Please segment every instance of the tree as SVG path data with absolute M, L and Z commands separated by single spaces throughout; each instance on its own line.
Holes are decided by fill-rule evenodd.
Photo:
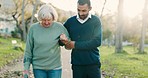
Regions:
M 125 0 L 119 0 L 118 8 L 118 12 L 117 23 L 116 33 L 115 38 L 116 36 L 115 43 L 115 52 L 118 53 L 122 52 L 123 48 L 122 47 L 122 35 L 123 21 L 123 1 Z
M 100 18 L 102 17 L 103 13 L 107 0 L 105 0 L 103 5 L 101 13 Z
M 30 24 L 30 21 L 29 21 L 31 18 L 31 14 L 33 7 L 32 8 L 34 0 L 25 0 L 23 3 L 23 0 L 12 0 L 15 6 L 14 11 L 10 13 L 15 21 L 16 22 L 16 26 L 19 30 L 19 31 L 21 38 L 22 41 L 26 41 L 23 39 L 27 39 L 25 38 L 26 36 L 24 35 L 26 35 L 28 27 L 27 28 L 29 22 Z M 23 10 L 24 12 L 25 13 L 22 12 Z M 20 7 L 21 6 L 23 7 Z
M 31 16 L 31 12 L 32 8 L 26 9 L 26 7 L 30 7 L 32 4 L 30 3 L 34 1 L 30 0 L 26 0 L 28 1 L 24 0 L 19 1 L 21 0 L 12 0 L 15 6 L 13 13 L 12 11 L 11 14 L 16 23 L 16 27 L 20 30 L 19 31 L 21 38 L 22 41 L 26 41 L 26 37 L 27 27 L 26 23 L 29 17 L 30 19 Z M 21 6 L 23 7 L 20 7 Z
M 34 18 L 34 14 L 35 14 L 38 8 L 39 7 L 43 4 L 45 4 L 39 0 L 25 0 L 23 3 L 23 0 L 1 0 L 4 2 L 0 3 L 1 6 L 0 9 L 4 7 L 3 5 L 6 5 L 9 1 L 13 6 L 13 7 L 9 5 L 9 6 L 5 8 L 4 9 L 5 14 L 11 16 L 12 16 L 12 18 L 8 17 L 10 18 L 1 18 L 0 16 L 0 20 L 13 21 L 14 21 L 18 30 L 19 37 L 20 37 L 23 42 L 25 38 L 26 40 L 25 36 L 26 37 L 25 35 L 27 34 L 30 24 L 31 24 L 35 21 L 36 21 L 38 20 Z M 66 18 L 67 18 L 73 14 L 73 12 L 70 12 L 64 11 L 55 7 L 55 8 L 58 12 L 58 10 L 62 13 L 57 13 L 62 15 L 60 17 L 62 18 L 58 18 L 59 20 L 62 19 L 60 22 L 65 22 Z M 22 7 L 20 6 L 24 5 L 24 7 Z M 22 12 L 23 10 L 24 12 L 24 13 Z M 5 9 L 7 8 L 7 10 Z
M 139 49 L 139 53 L 144 53 L 144 44 L 146 32 L 147 24 L 147 15 L 148 11 L 147 13 L 148 0 L 145 0 L 145 6 L 144 4 L 143 14 L 142 19 L 143 17 L 142 21 L 142 25 L 141 36 Z
M 23 40 L 26 41 L 26 29 L 25 25 L 24 14 L 25 4 L 25 0 L 23 0 L 22 7 L 22 21 L 23 33 Z
M 109 48 L 111 45 L 111 43 L 112 39 L 111 41 L 112 34 L 111 30 L 107 29 L 104 31 L 103 32 L 103 39 L 107 40 L 107 44 Z
M 39 1 L 37 0 L 35 0 L 34 8 L 33 9 L 31 18 L 30 25 L 33 23 L 34 15 L 36 13 L 37 7 Z

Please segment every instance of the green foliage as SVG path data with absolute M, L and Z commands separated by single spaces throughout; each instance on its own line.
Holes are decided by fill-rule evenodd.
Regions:
M 22 45 L 22 47 L 24 47 L 24 43 L 19 40 L 20 39 L 10 38 L 6 39 L 0 38 L 0 47 L 1 45 L 0 50 L 0 67 L 2 67 L 7 64 L 8 64 L 19 57 L 23 55 L 23 52 L 20 50 L 16 50 L 15 51 L 14 46 L 11 42 L 13 40 L 17 40 L 19 44 L 20 42 Z
M 104 31 L 103 32 L 103 39 L 107 39 L 111 37 L 112 36 L 112 32 L 108 29 Z
M 134 51 L 132 47 L 128 46 L 129 47 L 124 47 L 124 51 L 126 52 L 120 53 L 115 53 L 114 48 L 115 47 L 110 47 L 110 48 L 103 46 L 100 49 L 101 60 L 102 64 L 102 70 L 105 76 L 105 78 L 148 78 L 148 59 L 147 61 L 148 57 L 148 54 L 136 54 L 138 53 Z M 148 51 L 148 48 L 147 48 L 144 50 Z
M 19 31 L 18 28 L 14 28 L 16 29 L 13 31 L 11 31 L 11 36 L 14 38 L 19 38 L 19 34 L 18 36 Z
M 145 44 L 148 44 L 148 37 L 146 37 L 145 42 Z

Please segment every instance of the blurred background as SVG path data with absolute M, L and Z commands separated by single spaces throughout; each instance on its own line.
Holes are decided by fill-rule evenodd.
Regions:
M 92 6 L 92 8 L 91 13 L 98 16 L 101 20 L 102 24 L 103 32 L 102 46 L 100 48 L 101 54 L 100 52 L 102 64 L 102 73 L 105 78 L 148 78 L 148 23 L 148 0 L 91 0 Z M 24 54 L 23 53 L 23 52 L 27 34 L 29 29 L 30 25 L 36 22 L 37 22 L 36 15 L 37 11 L 41 5 L 46 4 L 50 4 L 55 8 L 58 13 L 58 22 L 64 23 L 68 18 L 77 14 L 77 0 L 0 0 L 0 66 L 1 70 L 8 64 L 12 62 L 12 60 L 16 59 Z M 8 57 L 8 56 L 13 56 L 9 58 Z

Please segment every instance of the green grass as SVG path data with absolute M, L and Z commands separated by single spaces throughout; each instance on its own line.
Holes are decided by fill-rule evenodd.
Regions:
M 115 53 L 114 48 L 115 47 L 110 47 L 110 48 L 105 46 L 101 46 L 100 49 L 101 60 L 102 66 L 102 70 L 105 74 L 105 78 L 148 78 L 148 52 L 148 48 L 145 48 L 145 50 L 147 53 L 143 54 L 137 54 L 139 53 L 134 51 L 133 47 L 123 47 L 123 48 L 126 53 Z M 8 39 L 0 38 L 0 67 L 1 67 L 7 64 L 13 60 L 23 55 L 23 52 L 20 50 L 16 50 L 14 49 L 14 45 L 12 45 L 11 40 L 17 40 L 19 44 L 20 43 L 22 44 L 22 48 L 24 48 L 25 43 L 20 41 L 19 39 L 9 38 Z
M 100 48 L 101 59 L 102 65 L 102 71 L 107 74 L 104 74 L 107 76 L 104 78 L 111 78 L 109 77 L 116 78 L 148 78 L 148 54 L 144 53 L 146 54 L 139 54 L 136 52 L 135 52 L 133 48 L 128 46 L 129 47 L 123 47 L 123 49 L 128 53 L 115 53 L 114 48 L 115 47 L 110 47 L 110 48 L 103 46 Z M 144 50 L 148 52 L 148 48 L 144 48 L 146 49 Z
M 2 67 L 7 64 L 11 62 L 15 59 L 16 59 L 24 54 L 23 53 L 20 49 L 14 49 L 14 46 L 11 41 L 14 40 L 18 40 L 16 41 L 20 44 L 22 44 L 22 49 L 24 47 L 24 43 L 22 42 L 18 39 L 11 38 L 5 39 L 0 37 L 0 67 Z

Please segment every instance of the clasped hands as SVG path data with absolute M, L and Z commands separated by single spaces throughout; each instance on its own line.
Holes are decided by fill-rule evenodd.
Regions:
M 60 39 L 63 44 L 64 44 L 66 49 L 70 49 L 69 50 L 74 48 L 75 42 L 76 41 L 72 41 L 67 38 L 65 34 L 62 33 L 60 36 Z

